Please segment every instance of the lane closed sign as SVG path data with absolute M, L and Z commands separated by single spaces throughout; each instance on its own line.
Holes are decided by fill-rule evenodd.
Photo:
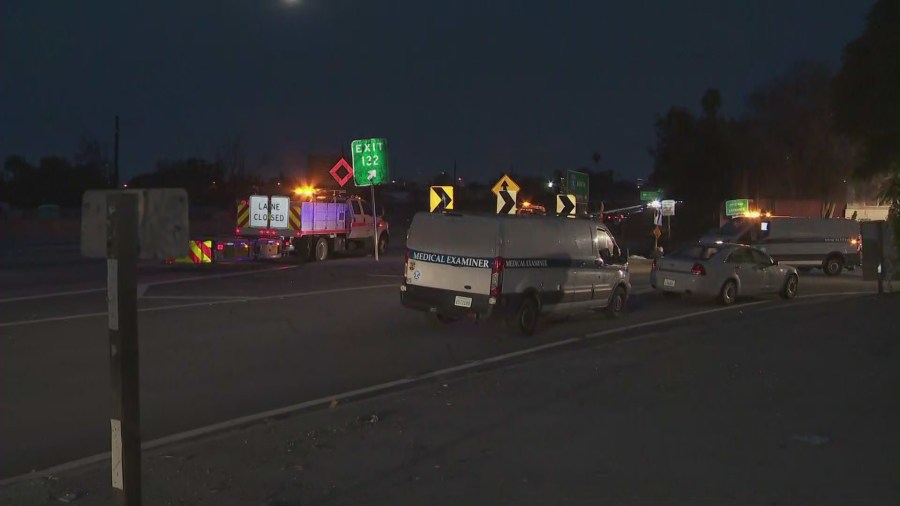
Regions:
M 289 225 L 290 199 L 285 196 L 276 196 L 252 195 L 250 198 L 250 215 L 249 226 L 255 228 L 288 229 Z
M 275 229 L 285 229 L 289 228 L 288 216 L 290 211 L 290 198 L 283 196 L 271 196 L 269 204 L 269 210 L 270 220 L 269 227 Z
M 250 198 L 250 217 L 249 226 L 255 228 L 268 228 L 268 215 L 269 211 L 268 207 L 269 203 L 269 197 L 262 195 L 252 195 Z

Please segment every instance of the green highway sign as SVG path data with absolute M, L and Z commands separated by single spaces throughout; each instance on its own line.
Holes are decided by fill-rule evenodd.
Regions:
M 661 192 L 657 190 L 651 190 L 647 191 L 640 191 L 640 201 L 645 202 L 650 202 L 660 200 Z
M 351 144 L 352 162 L 355 186 L 369 186 L 382 184 L 389 179 L 387 141 L 382 138 L 353 140 Z
M 737 199 L 733 200 L 729 200 L 725 202 L 725 212 L 726 216 L 736 216 L 741 215 L 750 211 L 750 200 L 746 199 Z
M 576 171 L 570 170 L 567 173 L 567 189 L 568 193 L 575 195 L 579 201 L 586 202 L 589 194 L 589 178 L 587 174 Z

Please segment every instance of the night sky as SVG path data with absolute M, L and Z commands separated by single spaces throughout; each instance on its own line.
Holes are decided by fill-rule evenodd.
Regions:
M 650 173 L 654 118 L 673 104 L 695 107 L 708 87 L 721 89 L 726 114 L 740 114 L 746 94 L 800 60 L 823 60 L 837 70 L 843 45 L 861 33 L 871 2 L 856 0 L 812 0 L 656 2 L 612 1 L 555 2 L 296 0 L 105 2 L 90 0 L 6 0 L 0 4 L 0 97 L 0 155 L 21 154 L 35 162 L 44 154 L 73 155 L 81 136 L 97 137 L 111 146 L 114 114 L 122 116 L 121 165 L 125 177 L 152 170 L 158 158 L 213 157 L 217 146 L 237 134 L 243 135 L 251 168 L 265 155 L 271 156 L 271 173 L 303 170 L 309 152 L 335 152 L 355 137 L 388 137 L 394 176 L 427 177 L 458 163 L 461 176 L 480 179 L 506 169 L 533 174 L 559 168 L 593 167 L 592 152 L 602 153 L 601 166 L 634 178 Z

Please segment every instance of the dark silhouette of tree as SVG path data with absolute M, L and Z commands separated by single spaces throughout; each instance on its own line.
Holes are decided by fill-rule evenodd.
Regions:
M 746 168 L 755 173 L 753 195 L 768 197 L 839 200 L 846 198 L 846 184 L 859 150 L 847 137 L 836 134 L 834 130 L 831 94 L 832 75 L 825 65 L 817 63 L 802 63 L 794 66 L 785 74 L 753 92 L 748 99 L 749 113 L 744 121 L 741 156 L 753 159 L 753 165 Z
M 4 181 L 0 198 L 18 207 L 29 208 L 44 204 L 54 204 L 71 208 L 80 206 L 83 192 L 90 189 L 100 189 L 108 187 L 107 175 L 101 163 L 96 160 L 88 162 L 81 157 L 82 164 L 73 164 L 63 157 L 53 156 L 42 158 L 36 167 L 22 157 L 10 156 L 4 162 Z
M 898 172 L 898 111 L 900 107 L 900 31 L 898 27 L 898 13 L 900 5 L 897 0 L 877 0 L 870 10 L 864 32 L 844 47 L 842 66 L 834 81 L 833 105 L 837 130 L 862 143 L 863 154 L 855 168 L 855 176 L 862 178 L 867 178 L 877 174 Z
M 140 175 L 133 178 L 129 181 L 129 188 L 183 188 L 187 191 L 192 204 L 203 205 L 229 205 L 232 199 L 220 186 L 224 180 L 225 170 L 220 164 L 199 158 L 190 158 L 182 160 L 160 160 L 154 172 Z
M 722 104 L 721 96 L 718 90 L 714 89 L 708 89 L 704 94 L 701 100 L 702 109 L 704 113 L 704 117 L 709 119 L 717 117 Z

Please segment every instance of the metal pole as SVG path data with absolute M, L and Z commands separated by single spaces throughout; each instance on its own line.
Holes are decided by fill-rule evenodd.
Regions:
M 120 130 L 119 125 L 119 117 L 117 114 L 115 117 L 115 126 L 114 149 L 114 165 L 113 184 L 113 188 L 118 188 L 119 184 L 119 134 Z
M 378 229 L 377 210 L 375 202 L 375 193 L 374 189 L 375 185 L 370 185 L 371 191 L 371 195 L 373 216 L 374 234 L 375 256 L 375 260 L 379 262 L 379 236 Z
M 671 226 L 671 215 L 667 216 L 667 226 L 668 248 L 670 251 L 672 247 Z
M 884 253 L 887 248 L 884 243 L 885 229 L 887 227 L 888 221 L 883 221 L 878 228 L 878 243 L 881 250 L 879 253 L 879 267 L 877 287 L 879 296 L 884 294 L 885 263 L 885 257 Z
M 138 254 L 137 195 L 132 193 L 117 192 L 107 197 L 108 241 L 107 282 L 112 402 L 111 411 L 111 458 L 113 495 L 120 506 L 139 506 L 141 502 L 140 424 L 137 316 L 137 258 Z

